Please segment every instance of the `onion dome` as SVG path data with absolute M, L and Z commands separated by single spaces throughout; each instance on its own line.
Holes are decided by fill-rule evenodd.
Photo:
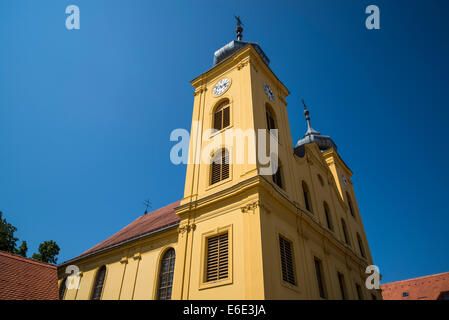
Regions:
M 305 145 L 311 143 L 316 143 L 321 151 L 324 151 L 332 148 L 337 150 L 337 146 L 329 136 L 322 135 L 321 133 L 313 129 L 311 125 L 310 114 L 304 101 L 305 100 L 301 100 L 304 106 L 304 114 L 306 118 L 308 128 L 303 138 L 298 141 L 295 147 L 295 152 L 298 156 L 303 157 L 305 150 Z

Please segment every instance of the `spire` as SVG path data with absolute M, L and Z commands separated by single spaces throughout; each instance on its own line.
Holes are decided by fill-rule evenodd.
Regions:
M 299 156 L 299 157 L 303 157 L 305 153 L 304 145 L 311 143 L 316 143 L 320 150 L 324 151 L 332 148 L 338 150 L 336 145 L 329 136 L 322 135 L 318 132 L 312 128 L 311 123 L 310 114 L 306 104 L 302 98 L 302 102 L 304 106 L 304 113 L 307 123 L 308 128 L 303 138 L 298 141 L 295 147 L 295 154 Z
M 243 28 L 242 29 L 243 24 L 239 16 L 235 16 L 235 18 L 237 22 L 236 32 L 237 34 L 237 40 L 240 41 L 242 40 L 242 36 Z
M 315 130 L 311 127 L 311 120 L 309 114 L 309 109 L 308 111 L 307 106 L 305 103 L 304 99 L 302 99 L 302 102 L 304 106 L 304 115 L 305 115 L 308 127 L 307 131 L 305 135 L 305 136 L 309 135 L 314 134 L 320 135 L 320 133 Z

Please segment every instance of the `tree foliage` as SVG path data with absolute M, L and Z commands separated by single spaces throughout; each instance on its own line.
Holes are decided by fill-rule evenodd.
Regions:
M 52 240 L 48 241 L 45 241 L 39 245 L 38 253 L 33 254 L 32 259 L 34 259 L 42 262 L 56 264 L 57 262 L 57 256 L 59 253 L 60 249 L 56 242 Z
M 25 257 L 27 256 L 28 246 L 27 248 L 27 243 L 26 241 L 22 241 L 22 242 L 21 246 L 17 249 L 15 251 L 16 254 L 21 256 Z
M 3 214 L 0 210 L 0 250 L 12 253 L 14 253 L 14 252 L 18 238 L 14 238 L 14 234 L 17 230 L 17 228 L 12 225 L 4 218 L 3 219 Z
M 20 247 L 16 248 L 16 242 L 19 240 L 14 235 L 18 228 L 7 222 L 6 218 L 3 218 L 3 214 L 0 210 L 0 250 L 26 257 L 28 249 L 26 241 L 22 241 Z M 32 255 L 32 259 L 48 263 L 56 264 L 57 260 L 57 256 L 59 253 L 60 249 L 56 242 L 52 240 L 48 241 L 45 241 L 40 244 L 38 249 L 39 253 L 35 253 Z

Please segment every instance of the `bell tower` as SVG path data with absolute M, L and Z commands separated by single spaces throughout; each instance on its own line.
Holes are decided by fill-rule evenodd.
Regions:
M 274 129 L 279 130 L 275 137 L 280 149 L 292 150 L 291 137 L 286 110 L 286 101 L 289 91 L 269 68 L 269 59 L 258 44 L 242 41 L 242 21 L 237 17 L 237 38 L 215 52 L 212 68 L 191 81 L 194 90 L 194 102 L 190 140 L 189 159 L 187 169 L 183 204 L 197 200 L 215 193 L 219 190 L 238 184 L 247 179 L 258 175 L 261 165 L 258 160 L 258 130 Z M 222 171 L 219 166 L 209 165 L 215 156 L 228 160 L 229 164 L 218 178 L 213 177 L 215 170 Z M 269 157 L 269 138 L 266 144 L 265 156 Z M 271 121 L 267 124 L 267 113 Z M 287 165 L 287 160 L 280 162 Z
M 364 272 L 367 265 L 373 264 L 352 188 L 342 187 L 342 173 L 348 183 L 352 173 L 337 154 L 337 147 L 330 137 L 322 135 L 311 127 L 309 112 L 304 102 L 304 107 L 308 128 L 304 137 L 293 146 L 286 107 L 289 91 L 269 67 L 270 60 L 258 44 L 243 41 L 243 24 L 237 16 L 237 38 L 215 52 L 212 67 L 191 81 L 194 99 L 188 161 L 186 174 L 184 196 L 175 211 L 180 220 L 172 299 L 335 299 L 381 297 L 378 292 L 368 292 L 364 285 Z M 274 171 L 266 170 L 275 162 Z M 350 209 L 355 216 L 351 218 Z

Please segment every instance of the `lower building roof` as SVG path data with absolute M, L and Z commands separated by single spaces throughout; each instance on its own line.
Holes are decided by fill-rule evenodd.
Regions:
M 78 256 L 61 264 L 62 266 L 79 259 L 129 242 L 145 236 L 162 230 L 169 227 L 178 225 L 180 219 L 173 209 L 180 205 L 180 201 L 177 201 L 166 206 L 154 211 L 141 216 L 119 231 L 103 241 Z
M 58 289 L 57 267 L 53 265 L 37 261 L 2 251 L 0 251 L 0 300 L 59 300 Z
M 383 300 L 428 300 L 449 299 L 449 272 L 448 272 L 411 279 L 388 283 L 381 285 Z

